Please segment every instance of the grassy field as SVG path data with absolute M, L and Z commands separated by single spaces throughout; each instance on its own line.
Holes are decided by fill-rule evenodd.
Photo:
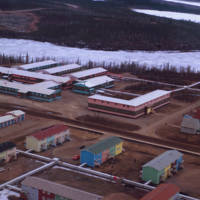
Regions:
M 200 10 L 194 7 L 177 5 L 172 3 L 165 3 L 160 0 L 108 0 L 104 2 L 95 2 L 91 0 L 16 0 L 0 0 L 0 8 L 5 11 L 12 10 L 13 18 L 15 18 L 14 10 L 42 8 L 41 10 L 29 10 L 28 13 L 31 13 L 38 17 L 37 30 L 24 32 L 19 30 L 9 30 L 6 25 L 0 23 L 0 37 L 17 38 L 32 39 L 42 41 L 48 41 L 56 44 L 96 49 L 111 50 L 116 50 L 120 49 L 129 50 L 193 50 L 200 49 L 200 25 L 190 22 L 178 21 L 135 13 L 130 10 L 132 8 L 144 8 L 184 12 L 200 14 Z

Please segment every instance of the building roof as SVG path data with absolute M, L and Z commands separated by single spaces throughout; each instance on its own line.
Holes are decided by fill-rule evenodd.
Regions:
M 110 148 L 117 144 L 118 144 L 123 141 L 118 137 L 114 136 L 111 137 L 107 138 L 98 142 L 98 143 L 92 145 L 84 149 L 83 150 L 91 152 L 95 154 L 101 153 L 101 152 Z
M 188 115 L 185 115 L 182 120 L 181 124 L 181 128 L 182 127 L 195 130 L 196 132 L 196 130 L 200 130 L 200 120 L 192 117 Z
M 53 74 L 61 72 L 68 71 L 81 68 L 81 66 L 77 64 L 67 64 L 69 65 L 58 66 L 60 67 L 55 67 L 47 69 L 44 70 L 44 72 L 51 74 Z
M 88 79 L 84 81 L 81 81 L 75 84 L 76 85 L 82 85 L 88 88 L 96 87 L 96 86 L 100 85 L 114 81 L 113 79 L 105 75 L 104 76 L 100 76 Z
M 180 188 L 177 186 L 173 184 L 162 184 L 160 185 L 152 191 L 150 192 L 142 198 L 139 200 L 168 200 L 170 199 L 178 193 L 180 192 Z
M 17 118 L 12 115 L 3 115 L 5 116 L 0 116 L 0 123 L 3 123 L 14 119 Z
M 153 100 L 161 97 L 165 95 L 170 94 L 170 91 L 160 90 L 155 90 L 155 91 L 148 93 L 132 99 L 131 100 L 127 100 L 111 97 L 106 96 L 97 94 L 93 95 L 87 98 L 89 98 L 99 100 L 107 101 L 109 102 L 121 104 L 125 105 L 134 106 L 134 107 L 139 106 Z
M 55 93 L 57 91 L 43 87 L 40 86 L 40 87 L 36 84 L 25 84 L 17 82 L 12 82 L 5 80 L 0 80 L 0 87 L 10 88 L 15 89 L 20 93 L 24 93 L 25 94 L 29 92 L 33 92 L 42 94 L 46 95 L 50 95 Z
M 72 73 L 70 74 L 76 78 L 80 79 L 86 77 L 97 74 L 107 72 L 107 70 L 103 68 L 99 67 L 98 68 L 94 68 L 86 70 L 85 70 L 78 72 Z
M 0 146 L 0 152 L 4 152 L 5 151 L 13 148 L 17 146 L 12 142 L 8 141 L 8 142 L 1 143 Z
M 16 116 L 20 116 L 25 114 L 26 113 L 20 110 L 15 110 L 13 111 L 7 112 L 7 114 L 10 114 Z
M 58 64 L 59 63 L 51 60 L 48 60 L 44 61 L 38 62 L 27 64 L 25 64 L 18 67 L 24 70 L 28 70 L 35 69 L 36 68 L 45 66 L 54 64 Z
M 52 193 L 68 199 L 68 198 L 74 200 L 98 200 L 102 199 L 102 197 L 98 195 L 86 192 L 82 190 L 63 185 L 53 182 L 37 177 L 32 177 L 30 176 L 26 178 L 25 179 L 22 183 L 22 185 L 38 189 L 39 190 L 44 190 L 44 191 Z
M 163 170 L 164 169 L 172 163 L 173 163 L 182 156 L 183 156 L 183 154 L 176 150 L 171 150 L 167 151 L 158 156 L 144 165 L 142 166 L 145 167 L 151 167 L 159 171 Z
M 58 134 L 64 131 L 68 130 L 68 126 L 61 124 L 57 124 L 52 126 L 51 126 L 41 130 L 37 132 L 32 135 L 30 136 L 32 136 L 39 140 L 42 140 L 48 137 L 50 137 L 54 135 Z
M 154 91 L 153 91 L 149 93 L 142 95 L 131 100 L 130 101 L 134 106 L 138 106 L 153 100 L 159 98 L 163 96 L 171 93 L 170 91 L 160 90 L 159 89 Z
M 22 70 L 21 70 L 14 68 L 0 67 L 0 73 L 6 74 L 9 75 L 15 75 L 27 77 L 38 79 L 45 81 L 53 81 L 59 83 L 65 83 L 70 81 L 72 79 L 68 76 L 62 77 L 61 76 L 57 76 L 48 74 L 44 74 L 39 72 L 33 72 Z

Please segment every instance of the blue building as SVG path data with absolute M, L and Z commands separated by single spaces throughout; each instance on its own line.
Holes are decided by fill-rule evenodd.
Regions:
M 92 78 L 82 81 L 80 81 L 74 84 L 73 87 L 72 91 L 77 93 L 89 95 L 94 94 L 97 89 L 104 88 L 110 88 L 114 86 L 114 80 L 111 78 L 105 75 L 104 76 L 100 76 Z
M 107 160 L 114 157 L 122 152 L 123 146 L 123 140 L 120 139 L 120 138 L 113 136 L 111 137 L 110 137 L 88 147 L 82 150 L 81 153 L 80 158 L 81 164 L 86 163 L 88 166 L 93 167 L 100 165 L 106 161 Z

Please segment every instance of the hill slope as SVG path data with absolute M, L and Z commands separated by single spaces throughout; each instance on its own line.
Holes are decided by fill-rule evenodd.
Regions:
M 191 50 L 200 49 L 200 24 L 196 24 L 191 22 L 177 21 L 169 19 L 145 15 L 131 11 L 131 8 L 143 8 L 165 10 L 200 14 L 200 8 L 167 2 L 160 0 L 106 0 L 103 2 L 88 0 L 28 0 L 1 0 L 0 3 L 0 17 L 4 15 L 4 21 L 0 21 L 0 37 L 32 39 L 36 40 L 52 42 L 58 44 L 76 47 L 83 47 L 95 49 L 114 50 L 122 49 L 127 50 Z M 20 12 L 24 14 L 21 21 L 16 20 L 16 10 L 31 9 L 37 8 L 37 10 L 18 11 L 17 16 L 21 15 Z M 34 20 L 38 28 L 32 29 L 30 27 Z M 13 12 L 8 16 L 5 14 L 8 10 Z M 16 26 L 14 30 L 10 28 L 13 23 Z M 22 24 L 24 25 L 22 29 Z

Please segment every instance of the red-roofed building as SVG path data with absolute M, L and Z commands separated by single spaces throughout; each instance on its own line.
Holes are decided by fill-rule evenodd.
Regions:
M 61 144 L 67 140 L 69 140 L 69 136 L 70 134 L 68 126 L 61 124 L 58 124 L 51 126 L 41 130 L 31 135 L 26 137 L 26 148 L 34 150 L 35 152 L 39 152 L 43 151 L 47 149 L 51 146 L 55 146 Z
M 180 192 L 180 188 L 177 186 L 173 184 L 162 184 L 157 187 L 157 188 L 150 192 L 142 198 L 139 200 L 175 200 L 177 198 L 177 194 Z

